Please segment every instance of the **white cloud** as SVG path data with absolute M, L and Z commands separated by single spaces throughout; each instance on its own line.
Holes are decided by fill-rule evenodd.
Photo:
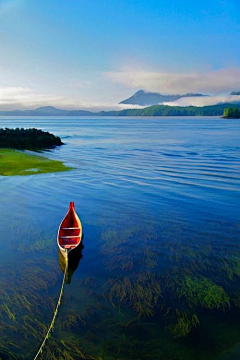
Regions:
M 234 90 L 240 90 L 240 67 L 235 67 L 237 68 L 215 70 L 204 72 L 178 73 L 155 72 L 151 71 L 114 71 L 106 72 L 105 76 L 113 82 L 124 85 L 125 87 L 133 89 L 143 89 L 149 91 L 155 91 L 160 92 L 163 94 L 182 94 L 191 92 L 214 93 L 230 92 Z
M 168 102 L 161 103 L 160 105 L 179 106 L 197 106 L 201 107 L 204 106 L 208 106 L 223 103 L 235 103 L 240 102 L 240 95 L 216 95 L 218 96 L 214 96 L 192 97 L 184 97 L 177 100 L 176 101 Z M 116 106 L 112 107 L 112 108 L 120 110 L 121 109 L 131 109 L 129 108 L 141 109 L 146 107 L 148 106 L 143 106 L 127 104 L 119 104 Z
M 0 87 L 0 99 L 8 96 L 13 96 L 23 94 L 29 93 L 31 90 L 31 89 L 27 87 L 13 86 L 9 86 L 7 87 Z
M 105 97 L 100 98 L 84 98 L 79 95 L 74 96 L 56 95 L 52 93 L 39 92 L 28 87 L 14 86 L 10 86 L 8 87 L 0 87 L 0 110 L 29 109 L 29 108 L 34 109 L 41 106 L 52 106 L 64 109 L 82 109 L 94 111 L 106 110 L 118 110 L 132 108 L 143 108 L 142 106 L 125 104 L 117 104 L 115 100 L 109 98 L 106 102 Z M 200 106 L 211 105 L 223 102 L 235 102 L 240 101 L 240 96 L 222 95 L 217 96 L 201 97 L 188 97 L 182 98 L 174 102 L 164 103 L 171 106 L 175 105 L 180 106 L 190 106 L 188 105 Z
M 0 87 L 0 110 L 27 109 L 31 108 L 34 109 L 41 106 L 53 106 L 58 108 L 73 109 L 83 109 L 95 111 L 106 110 L 120 110 L 125 108 L 129 108 L 129 105 L 119 104 L 103 101 L 84 100 L 81 98 L 77 97 L 55 96 L 50 94 L 46 94 L 38 93 L 27 87 Z M 131 108 L 142 108 L 139 106 L 131 106 Z
M 213 105 L 221 103 L 227 103 L 240 102 L 240 95 L 228 95 L 224 96 L 219 95 L 219 96 L 199 97 L 188 97 L 182 98 L 173 102 L 168 102 L 164 103 L 164 105 L 177 106 L 192 106 L 190 105 L 197 106 L 204 106 Z
M 61 102 L 66 103 L 71 102 L 70 100 L 63 97 L 57 96 L 49 96 L 46 94 L 38 94 L 33 92 L 31 88 L 25 87 L 0 87 L 0 105 L 2 109 L 8 109 L 19 108 L 19 109 L 37 106 L 44 105 L 52 105 L 52 102 L 61 103 Z

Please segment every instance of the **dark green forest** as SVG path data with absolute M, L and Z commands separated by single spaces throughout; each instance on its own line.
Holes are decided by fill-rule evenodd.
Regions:
M 233 118 L 240 119 L 240 110 L 238 108 L 234 107 L 235 108 L 228 108 L 224 109 L 224 112 L 223 117 L 226 118 Z
M 186 107 L 174 106 L 159 105 L 155 105 L 142 109 L 130 109 L 119 111 L 117 115 L 120 116 L 222 116 L 225 108 L 235 108 L 240 110 L 240 105 L 232 104 L 219 104 L 217 105 L 206 106 L 200 107 L 190 106 Z
M 56 146 L 63 145 L 63 144 L 60 138 L 48 132 L 45 132 L 41 130 L 33 128 L 27 129 L 21 128 L 12 129 L 7 128 L 3 129 L 0 129 L 0 148 L 11 148 L 23 150 L 37 150 L 54 148 Z

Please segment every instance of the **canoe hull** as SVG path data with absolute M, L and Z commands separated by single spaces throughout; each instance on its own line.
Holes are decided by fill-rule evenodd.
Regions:
M 77 247 L 68 254 L 68 258 L 62 255 L 62 253 L 59 248 L 58 254 L 59 264 L 62 271 L 64 273 L 67 266 L 66 277 L 66 283 L 69 284 L 71 283 L 71 279 L 74 273 L 77 268 L 80 261 L 83 256 L 82 253 L 83 248 L 84 250 L 83 242 L 83 240 L 78 247 Z
M 68 255 L 70 251 L 63 248 L 58 244 L 59 249 L 64 258 L 68 259 Z
M 67 260 L 68 260 L 69 253 L 75 250 L 80 245 L 82 238 L 82 225 L 80 220 L 75 210 L 74 203 L 75 202 L 70 202 L 69 208 L 67 213 L 60 225 L 58 230 L 57 243 L 60 251 L 63 257 Z
M 75 248 L 67 250 L 63 248 L 58 244 L 58 247 L 60 251 L 64 258 L 68 259 L 69 257 L 70 252 L 71 252 L 71 256 L 75 251 L 77 251 L 80 246 L 81 242 L 79 242 L 79 243 Z

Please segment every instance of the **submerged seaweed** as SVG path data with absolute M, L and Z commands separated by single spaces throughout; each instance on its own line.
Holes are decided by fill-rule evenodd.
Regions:
M 124 219 L 108 227 L 103 223 L 100 243 L 95 255 L 98 272 L 91 273 L 91 266 L 86 272 L 78 271 L 72 276 L 77 267 L 73 264 L 68 280 L 73 283 L 66 287 L 58 317 L 40 359 L 62 359 L 75 360 L 82 359 L 127 360 L 135 358 L 142 360 L 147 358 L 172 360 L 177 352 L 179 355 L 177 360 L 184 359 L 210 360 L 214 359 L 191 351 L 191 342 L 205 331 L 204 327 L 208 317 L 214 312 L 216 318 L 222 316 L 221 321 L 227 321 L 233 311 L 238 312 L 240 308 L 239 283 L 239 257 L 237 249 L 227 254 L 215 250 L 208 242 L 200 245 L 193 239 L 184 239 L 184 243 L 172 238 L 174 232 L 182 232 L 178 224 L 174 229 L 169 229 L 169 224 L 153 225 L 154 221 L 147 219 L 133 225 L 133 220 L 127 229 L 123 229 Z M 21 241 L 14 236 L 15 228 L 10 228 L 11 238 L 8 245 L 9 249 L 15 249 L 16 259 L 20 259 L 15 268 L 5 264 L 1 265 L 0 292 L 0 359 L 32 359 L 45 333 L 55 307 L 56 295 L 59 289 L 62 274 L 59 269 L 52 232 L 34 231 L 34 226 L 30 225 L 26 235 L 19 217 L 19 233 Z M 225 342 L 224 344 L 214 351 L 219 354 L 223 351 Z M 231 345 L 237 339 L 233 337 L 227 341 Z M 164 243 L 159 242 L 163 232 L 165 239 Z M 80 264 L 84 268 L 85 256 Z M 0 234 L 0 242 L 5 240 Z M 64 263 L 60 263 L 60 267 L 64 269 Z M 139 344 L 144 344 L 140 351 Z
M 169 329 L 172 337 L 175 339 L 188 336 L 191 331 L 198 325 L 199 325 L 199 320 L 196 314 L 190 315 L 185 312 L 181 313 L 179 310 L 176 310 L 177 321 L 175 324 L 169 325 Z
M 226 307 L 230 308 L 230 301 L 229 296 L 220 285 L 215 284 L 210 280 L 206 278 L 202 277 L 195 277 L 185 276 L 181 281 L 181 286 L 177 292 L 177 296 L 180 298 L 184 297 L 187 301 L 190 306 L 199 306 L 204 308 L 213 309 L 225 309 Z
M 132 306 L 137 313 L 141 316 L 152 316 L 154 315 L 161 296 L 161 288 L 159 279 L 155 276 L 149 273 L 143 273 L 138 275 L 135 279 L 130 279 L 128 276 L 122 279 L 110 280 L 108 281 L 108 285 L 110 285 L 109 296 L 109 300 L 112 302 L 116 300 L 119 304 L 124 304 L 127 306 Z

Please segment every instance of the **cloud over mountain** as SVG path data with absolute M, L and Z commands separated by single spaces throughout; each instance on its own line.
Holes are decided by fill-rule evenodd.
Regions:
M 240 67 L 235 68 L 215 70 L 204 72 L 176 73 L 172 73 L 152 71 L 110 71 L 105 73 L 106 77 L 115 83 L 121 84 L 128 88 L 135 89 L 142 88 L 148 91 L 156 91 L 165 94 L 183 94 L 187 92 L 219 93 L 230 92 L 230 91 L 239 90 L 240 78 Z
M 28 87 L 15 86 L 8 86 L 4 87 L 0 87 L 0 110 L 31 109 L 41 106 L 52 106 L 61 108 L 74 109 L 85 109 L 94 111 L 107 110 L 119 110 L 124 109 L 129 107 L 123 104 L 121 105 L 113 102 L 107 101 L 101 101 L 97 100 L 93 101 L 92 99 L 86 100 L 79 96 L 75 96 L 55 95 L 47 92 L 43 93 L 37 91 Z M 136 105 L 130 107 L 134 108 L 142 108 Z
M 240 102 L 240 95 L 219 95 L 219 96 L 199 97 L 183 97 L 175 101 L 171 102 L 164 102 L 164 105 L 177 106 L 205 106 L 218 104 L 225 103 L 235 103 Z

